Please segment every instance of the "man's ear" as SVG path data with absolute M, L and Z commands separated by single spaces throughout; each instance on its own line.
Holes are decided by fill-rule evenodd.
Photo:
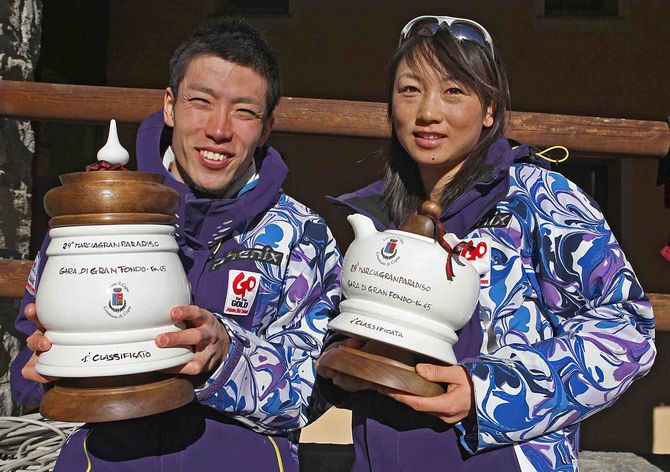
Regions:
M 175 98 L 173 93 L 170 87 L 165 89 L 163 109 L 164 120 L 165 124 L 169 127 L 174 127 L 174 114 Z
M 486 108 L 483 120 L 483 127 L 488 128 L 489 128 L 493 125 L 494 121 L 494 119 L 495 107 L 493 103 L 490 103 Z
M 261 137 L 258 147 L 260 147 L 264 145 L 267 141 L 271 132 L 272 128 L 274 124 L 274 114 L 265 120 Z

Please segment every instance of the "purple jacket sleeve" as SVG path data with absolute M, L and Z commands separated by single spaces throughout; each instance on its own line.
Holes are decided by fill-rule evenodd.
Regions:
M 471 375 L 476 399 L 477 425 L 472 430 L 459 426 L 465 434 L 463 444 L 472 453 L 494 446 L 529 441 L 544 435 L 545 444 L 532 447 L 548 450 L 550 446 L 547 434 L 567 427 L 613 404 L 633 382 L 647 374 L 655 360 L 654 323 L 651 305 L 624 254 L 597 206 L 579 188 L 559 174 L 525 168 L 515 173 L 512 188 L 532 216 L 527 228 L 527 240 L 520 245 L 524 264 L 522 269 L 529 279 L 516 282 L 510 276 L 505 286 L 512 293 L 524 293 L 525 304 L 510 316 L 499 308 L 505 295 L 500 288 L 495 301 L 493 291 L 488 291 L 486 305 L 494 307 L 493 327 L 499 349 L 463 363 Z
M 12 361 L 10 365 L 10 385 L 12 398 L 17 403 L 25 407 L 33 407 L 39 404 L 44 393 L 44 389 L 43 385 L 33 381 L 26 380 L 22 375 L 21 370 L 31 357 L 32 353 L 27 346 L 23 346 L 17 355 Z M 19 333 L 23 334 L 26 338 L 32 334 L 35 330 L 35 326 L 33 322 L 25 318 L 24 311 L 26 305 L 35 302 L 35 295 L 38 284 L 46 262 L 46 249 L 50 241 L 48 234 L 45 238 L 31 270 L 17 316 L 15 320 L 15 327 Z

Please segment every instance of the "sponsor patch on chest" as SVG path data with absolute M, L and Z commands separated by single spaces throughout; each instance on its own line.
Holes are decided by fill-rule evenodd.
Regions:
M 463 239 L 464 246 L 459 255 L 470 262 L 480 275 L 480 287 L 488 287 L 490 284 L 491 260 L 491 238 L 486 237 Z
M 229 274 L 226 298 L 223 313 L 230 315 L 241 316 L 245 316 L 249 314 L 251 310 L 259 288 L 260 280 L 260 274 L 255 272 L 236 270 L 230 270 Z
M 223 265 L 230 262 L 249 260 L 277 265 L 281 265 L 283 257 L 283 253 L 274 250 L 269 246 L 265 246 L 261 249 L 257 248 L 251 249 L 231 250 L 227 252 L 221 257 L 214 259 L 210 267 L 210 271 L 218 270 Z
M 496 209 L 496 210 L 482 218 L 477 225 L 478 228 L 489 228 L 508 227 L 512 217 L 512 213 L 506 213 Z

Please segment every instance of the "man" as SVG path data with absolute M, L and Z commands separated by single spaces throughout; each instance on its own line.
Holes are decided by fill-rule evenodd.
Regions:
M 200 28 L 176 50 L 170 62 L 170 84 L 165 93 L 163 114 L 154 114 L 141 125 L 137 140 L 138 169 L 165 174 L 165 184 L 181 193 L 176 229 L 181 258 L 191 286 L 194 305 L 171 310 L 172 320 L 187 324 L 183 331 L 158 335 L 157 346 L 193 345 L 195 356 L 177 371 L 205 381 L 196 383 L 197 404 L 152 417 L 87 426 L 73 435 L 62 450 L 56 470 L 127 470 L 297 470 L 296 430 L 307 423 L 315 375 L 314 362 L 319 353 L 329 318 L 333 316 L 339 301 L 340 254 L 324 220 L 280 190 L 287 170 L 277 151 L 265 145 L 273 124 L 273 111 L 281 95 L 278 63 L 265 40 L 247 24 L 233 20 L 220 20 Z M 37 354 L 51 347 L 36 318 L 33 289 L 26 292 L 21 310 L 38 328 L 20 316 L 16 326 L 28 335 L 28 347 Z M 36 354 L 32 354 L 22 371 L 24 377 L 42 383 L 50 380 L 35 373 Z M 18 388 L 16 397 L 36 396 L 35 384 Z M 42 253 L 30 277 L 37 285 L 45 257 Z M 239 313 L 239 297 L 249 306 L 243 314 Z M 164 153 L 161 144 L 169 141 L 170 146 Z M 16 363 L 26 363 L 26 353 Z

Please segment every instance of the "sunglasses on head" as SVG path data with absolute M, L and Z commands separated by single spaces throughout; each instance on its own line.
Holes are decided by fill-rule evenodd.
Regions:
M 415 18 L 408 22 L 403 28 L 400 35 L 399 46 L 409 38 L 415 36 L 432 36 L 442 29 L 446 29 L 450 32 L 451 36 L 458 40 L 467 40 L 488 48 L 493 58 L 495 58 L 492 39 L 490 35 L 483 26 L 472 20 L 445 16 L 437 16 L 428 15 Z

